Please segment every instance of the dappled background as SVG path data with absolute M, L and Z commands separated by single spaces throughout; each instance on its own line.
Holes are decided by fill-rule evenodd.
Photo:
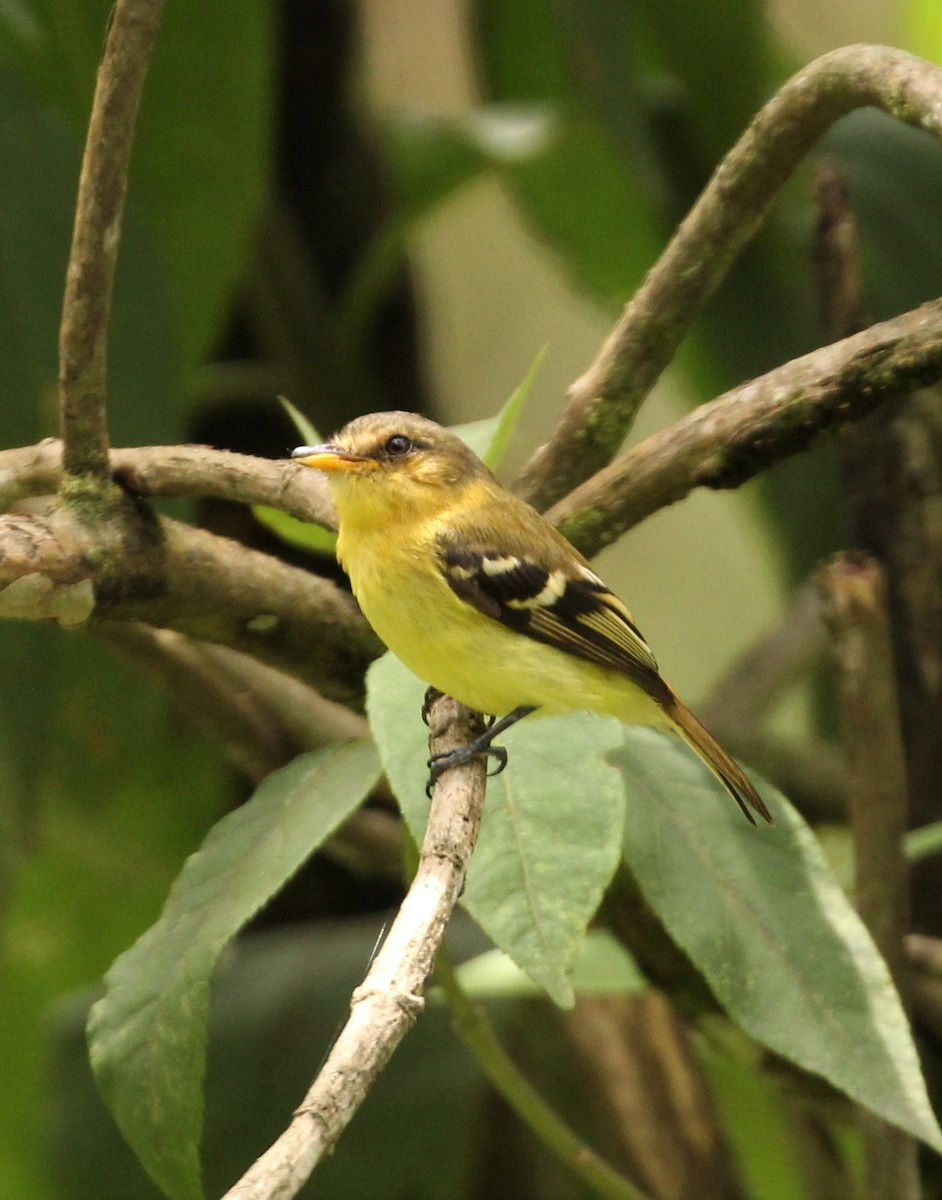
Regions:
M 612 321 L 729 145 L 776 86 L 810 57 L 847 41 L 885 41 L 942 61 L 937 0 L 844 5 L 742 0 L 581 0 L 548 5 L 539 0 L 188 3 L 170 0 L 143 99 L 115 297 L 110 382 L 111 431 L 116 446 L 193 440 L 279 458 L 298 440 L 274 397 L 285 394 L 326 434 L 354 414 L 384 407 L 418 408 L 448 423 L 492 414 L 548 346 L 506 466 L 507 475 L 552 428 L 569 383 L 588 365 Z M 0 1023 L 0 1175 L 11 1198 L 153 1195 L 88 1090 L 79 1042 L 83 1005 L 107 966 L 155 917 L 182 860 L 216 819 L 249 792 L 224 755 L 137 667 L 97 642 L 25 624 L 0 626 L 0 862 L 7 931 L 3 958 L 6 1019 Z M 55 435 L 57 325 L 81 149 L 108 3 L 13 0 L 0 13 L 0 447 Z M 827 552 L 845 544 L 835 452 L 824 447 L 732 495 L 698 495 L 651 520 L 603 556 L 603 571 L 629 603 L 668 677 L 692 702 L 704 697 L 739 652 L 780 616 L 790 591 Z M 250 967 L 224 982 L 212 1068 L 207 1162 L 215 1188 L 264 1145 L 303 1087 L 364 963 L 394 889 L 322 860 L 275 903 L 241 953 Z M 365 1156 L 399 1150 L 386 1195 L 494 1195 L 498 1177 L 509 1195 L 578 1196 L 575 1184 L 534 1163 L 529 1140 L 504 1128 L 503 1112 L 432 1017 L 332 1162 L 322 1194 L 356 1195 Z M 762 235 L 713 302 L 641 418 L 638 434 L 822 342 L 811 256 L 813 165 L 790 183 Z M 822 147 L 843 169 L 859 222 L 867 313 L 880 319 L 942 294 L 942 150 L 927 137 L 868 112 L 841 122 Z M 711 1064 L 718 1097 L 739 1118 L 739 1153 L 749 1159 L 748 1120 L 781 1120 L 774 1097 L 753 1095 L 726 1063 Z M 245 511 L 207 503 L 196 515 L 210 527 L 280 553 L 278 542 Z M 437 1120 L 455 1106 L 478 1115 L 449 1132 L 448 1170 L 416 1136 L 431 1096 Z M 829 721 L 826 702 L 787 705 L 779 720 L 788 737 Z M 801 1170 L 773 1137 L 782 1197 L 803 1195 Z M 296 930 L 311 919 L 332 923 L 313 967 Z M 517 1044 L 538 1065 L 548 1049 L 532 1031 Z M 322 988 L 324 1028 L 308 1028 L 312 993 Z M 270 1029 L 310 1055 L 271 1053 Z M 228 1083 L 237 1072 L 251 1104 L 234 1106 Z

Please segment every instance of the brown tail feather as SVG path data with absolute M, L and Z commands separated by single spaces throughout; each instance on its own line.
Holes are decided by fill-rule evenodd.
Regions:
M 665 713 L 673 722 L 677 732 L 689 746 L 693 749 L 726 789 L 752 824 L 756 824 L 749 805 L 770 824 L 774 823 L 772 816 L 756 790 L 740 768 L 676 695 L 672 694 L 670 700 L 663 705 Z

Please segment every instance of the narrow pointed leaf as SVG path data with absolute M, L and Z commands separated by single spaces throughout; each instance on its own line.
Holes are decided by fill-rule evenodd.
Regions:
M 623 773 L 628 796 L 624 855 L 648 903 L 703 975 L 730 1016 L 761 1043 L 810 1072 L 817 1073 L 870 1111 L 939 1149 L 942 1136 L 930 1107 L 909 1027 L 887 969 L 864 926 L 834 878 L 810 829 L 782 796 L 766 784 L 762 790 L 776 821 L 775 828 L 749 826 L 727 795 L 681 743 L 647 730 L 625 729 L 623 748 L 612 757 Z
M 507 444 L 515 429 L 520 415 L 536 374 L 546 353 L 545 345 L 535 355 L 524 378 L 498 412 L 492 417 L 451 428 L 486 464 L 490 469 L 495 470 L 499 464 Z
M 264 781 L 250 801 L 215 825 L 200 850 L 186 861 L 157 923 L 114 963 L 106 978 L 106 995 L 93 1007 L 89 1021 L 91 1057 L 97 1081 L 121 1130 L 155 1181 L 173 1200 L 197 1200 L 202 1195 L 198 1149 L 202 1123 L 202 1084 L 205 1066 L 206 1024 L 210 980 L 223 949 L 242 927 L 364 799 L 380 774 L 378 757 L 371 741 L 356 741 L 328 746 L 299 757 Z
M 510 752 L 507 770 L 489 780 L 482 828 L 469 873 L 462 904 L 493 940 L 562 1007 L 574 1003 L 570 975 L 586 929 L 620 858 L 619 842 L 624 808 L 620 778 L 603 759 L 620 740 L 620 724 L 586 714 L 573 714 L 564 718 L 527 719 L 500 739 Z M 418 717 L 425 687 L 390 654 L 373 665 L 368 676 L 368 715 L 386 770 L 413 835 L 420 841 L 427 819 L 427 733 Z

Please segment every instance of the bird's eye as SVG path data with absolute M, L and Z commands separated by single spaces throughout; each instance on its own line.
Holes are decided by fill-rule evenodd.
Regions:
M 386 454 L 391 457 L 398 457 L 406 454 L 413 448 L 413 444 L 409 437 L 401 434 L 397 434 L 390 437 L 386 442 L 384 448 Z

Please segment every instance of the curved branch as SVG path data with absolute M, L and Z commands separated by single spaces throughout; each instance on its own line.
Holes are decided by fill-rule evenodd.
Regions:
M 714 173 L 708 185 L 629 304 L 588 370 L 570 388 L 568 405 L 550 441 L 537 451 L 518 478 L 518 491 L 542 511 L 612 459 L 628 431 L 643 400 L 674 355 L 697 313 L 723 280 L 734 258 L 758 230 L 776 194 L 807 152 L 833 123 L 856 108 L 874 106 L 905 122 L 942 137 L 942 69 L 900 51 L 881 46 L 848 46 L 824 55 L 795 75 L 764 107 Z
M 79 184 L 73 239 L 67 272 L 59 347 L 60 357 L 59 386 L 66 473 L 104 484 L 108 481 L 108 437 L 106 411 L 107 328 L 133 135 L 143 83 L 161 17 L 164 0 L 119 0 L 113 9 L 98 77 Z
M 422 1008 L 424 983 L 431 971 L 449 919 L 460 894 L 480 823 L 485 787 L 485 761 L 479 758 L 445 773 L 436 784 L 417 874 L 362 985 L 353 994 L 350 1016 L 288 1128 L 227 1193 L 224 1200 L 289 1200 L 298 1193 L 319 1161 L 328 1154 Z M 434 704 L 431 715 L 431 750 L 442 753 L 466 744 L 483 730 L 482 720 L 444 696 Z
M 882 402 L 942 380 L 942 301 L 937 301 L 790 362 L 702 406 L 673 425 L 644 440 L 595 475 L 545 514 L 586 554 L 592 556 L 651 513 L 678 500 L 697 487 L 735 488 L 772 464 L 803 449 L 824 432 L 860 419 Z
M 140 496 L 198 496 L 276 507 L 299 519 L 336 528 L 336 516 L 326 480 L 318 473 L 288 460 L 272 460 L 196 445 L 142 447 L 111 450 L 109 458 L 112 476 L 128 491 Z M 62 441 L 50 438 L 33 446 L 0 451 L 0 512 L 25 497 L 54 494 L 62 480 Z
M 165 518 L 143 517 L 138 506 L 130 504 L 124 520 L 117 515 L 90 525 L 64 507 L 44 515 L 10 514 L 0 517 L 0 618 L 50 619 L 72 629 L 105 620 L 139 621 L 237 649 L 312 684 L 328 698 L 347 702 L 361 698 L 363 672 L 382 649 L 350 596 L 329 581 L 216 535 Z

